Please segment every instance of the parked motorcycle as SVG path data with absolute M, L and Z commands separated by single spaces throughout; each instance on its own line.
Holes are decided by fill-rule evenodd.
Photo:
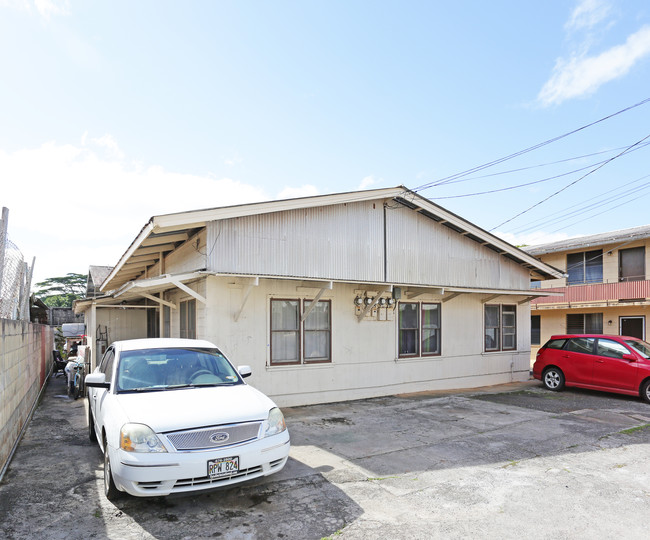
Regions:
M 84 389 L 84 373 L 85 367 L 83 358 L 79 357 L 70 357 L 70 358 L 66 365 L 65 369 L 68 379 L 68 395 L 76 400 L 81 394 L 83 397 Z

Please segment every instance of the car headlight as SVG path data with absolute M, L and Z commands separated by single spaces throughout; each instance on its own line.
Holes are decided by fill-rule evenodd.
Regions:
M 286 425 L 284 417 L 280 409 L 276 407 L 269 411 L 266 429 L 264 435 L 266 437 L 274 435 L 282 432 L 286 430 Z
M 143 424 L 128 423 L 121 428 L 120 435 L 120 448 L 128 452 L 144 452 L 148 453 L 163 452 L 167 452 L 163 444 L 151 428 Z

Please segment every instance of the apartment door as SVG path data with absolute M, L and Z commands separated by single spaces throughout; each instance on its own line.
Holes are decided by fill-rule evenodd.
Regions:
M 627 336 L 636 337 L 640 339 L 645 339 L 645 316 L 636 316 L 634 317 L 620 317 L 620 335 Z

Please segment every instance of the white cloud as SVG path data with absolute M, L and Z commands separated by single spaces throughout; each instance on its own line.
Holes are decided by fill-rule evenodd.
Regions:
M 568 99 L 590 95 L 597 91 L 603 84 L 626 75 L 635 64 L 650 54 L 650 25 L 645 25 L 637 32 L 629 36 L 624 44 L 613 47 L 597 56 L 587 56 L 573 57 L 569 60 L 559 59 L 556 63 L 553 73 L 538 95 L 538 101 L 545 106 L 561 103 Z
M 70 7 L 69 0 L 33 0 L 37 10 L 42 17 L 49 19 L 51 15 L 66 15 L 70 13 Z
M 279 192 L 276 198 L 280 200 L 284 199 L 305 197 L 318 195 L 320 194 L 318 190 L 315 186 L 311 185 L 305 185 L 295 188 L 286 186 L 283 190 Z
M 237 153 L 236 153 L 231 156 L 225 159 L 224 160 L 224 164 L 230 166 L 234 166 L 243 163 L 243 158 Z
M 565 240 L 579 235 L 570 236 L 565 233 L 547 233 L 543 231 L 539 231 L 518 235 L 496 231 L 494 234 L 513 245 L 518 246 L 532 246 L 545 244 Z
M 40 16 L 47 20 L 49 20 L 52 15 L 68 15 L 70 12 L 70 4 L 69 0 L 0 0 L 0 7 L 5 7 L 27 11 L 31 13 L 34 9 Z
M 565 25 L 565 29 L 570 31 L 590 29 L 606 19 L 610 15 L 611 7 L 608 3 L 602 0 L 581 0 L 573 11 L 569 19 Z
M 153 215 L 266 200 L 270 198 L 261 188 L 230 179 L 170 172 L 159 166 L 146 166 L 127 162 L 116 141 L 109 135 L 91 139 L 86 133 L 83 138 L 87 146 L 49 142 L 40 147 L 11 152 L 0 151 L 0 176 L 3 180 L 0 205 L 9 208 L 9 236 L 29 261 L 36 255 L 35 281 L 69 272 L 86 273 L 90 264 L 107 265 L 115 264 L 148 219 Z
M 105 134 L 105 135 L 99 138 L 94 138 L 90 140 L 98 147 L 102 147 L 107 149 L 110 156 L 122 160 L 124 157 L 124 153 L 120 149 L 117 143 L 113 137 L 109 134 Z M 84 141 L 85 143 L 86 134 L 84 134 Z
M 375 179 L 373 175 L 370 175 L 363 178 L 358 188 L 360 190 L 368 189 L 369 188 L 378 182 Z

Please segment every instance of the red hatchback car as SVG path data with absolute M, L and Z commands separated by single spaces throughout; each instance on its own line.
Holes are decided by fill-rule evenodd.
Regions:
M 538 351 L 533 368 L 533 376 L 544 383 L 549 390 L 558 391 L 563 389 L 565 385 L 589 389 L 632 395 L 640 395 L 643 400 L 650 403 L 650 344 L 636 338 L 623 336 L 582 334 L 574 335 L 555 335 Z

